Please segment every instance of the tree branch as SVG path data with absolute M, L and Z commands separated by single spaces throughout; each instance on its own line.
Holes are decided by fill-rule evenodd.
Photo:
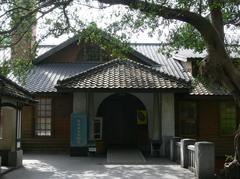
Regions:
M 188 23 L 195 27 L 201 34 L 205 41 L 207 46 L 216 47 L 216 46 L 221 47 L 224 52 L 225 50 L 224 43 L 219 38 L 218 33 L 214 27 L 209 20 L 196 13 L 191 12 L 187 10 L 181 9 L 175 9 L 163 6 L 159 4 L 154 3 L 150 3 L 146 1 L 144 2 L 140 0 L 97 0 L 100 2 L 109 4 L 113 5 L 120 4 L 128 6 L 133 9 L 138 10 L 139 10 L 144 13 L 152 13 L 156 14 L 156 16 L 162 17 L 166 19 L 173 19 Z
M 14 26 L 13 26 L 9 29 L 8 30 L 0 31 L 0 35 L 10 34 L 11 33 L 15 31 L 16 31 L 16 30 L 22 23 L 24 21 L 28 18 L 32 16 L 34 14 L 41 11 L 41 9 L 45 8 L 50 7 L 51 11 L 47 10 L 45 14 L 45 12 L 42 12 L 42 14 L 46 15 L 46 14 L 59 7 L 67 5 L 74 0 L 57 1 L 53 0 L 49 0 L 39 4 L 39 6 L 34 9 L 30 11 L 26 14 L 20 17 L 18 21 L 18 22 L 15 23 Z M 52 6 L 54 7 L 51 7 Z

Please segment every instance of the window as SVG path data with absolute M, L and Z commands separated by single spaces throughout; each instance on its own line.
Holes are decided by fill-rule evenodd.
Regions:
M 37 117 L 35 123 L 35 135 L 38 136 L 51 136 L 51 127 L 52 119 L 51 121 L 52 115 L 52 100 L 48 98 L 40 98 L 37 107 Z
M 98 45 L 92 44 L 83 44 L 80 46 L 80 50 L 78 56 L 78 61 L 86 61 L 91 63 L 91 62 L 95 63 L 96 62 L 105 62 L 110 60 L 111 59 L 110 55 L 107 55 L 107 53 L 101 49 Z
M 234 103 L 232 102 L 221 102 L 220 105 L 220 134 L 223 135 L 232 135 L 234 132 L 236 128 L 236 116 L 237 118 L 236 111 L 236 107 Z
M 4 138 L 3 137 L 3 115 L 1 107 L 0 109 L 0 139 Z
M 181 136 L 196 136 L 197 128 L 196 123 L 197 125 L 197 106 L 196 102 L 192 101 L 181 101 L 178 103 L 179 119 L 179 131 Z

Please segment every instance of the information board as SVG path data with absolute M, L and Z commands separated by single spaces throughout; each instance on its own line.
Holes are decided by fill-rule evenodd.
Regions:
M 87 144 L 87 115 L 83 113 L 72 113 L 71 116 L 71 146 L 73 147 L 86 146 Z

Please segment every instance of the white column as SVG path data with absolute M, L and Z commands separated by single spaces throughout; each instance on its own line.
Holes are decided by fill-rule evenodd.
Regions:
M 86 113 L 87 111 L 87 93 L 77 92 L 73 94 L 73 112 L 80 113 Z
M 162 93 L 162 102 L 161 104 L 162 108 L 161 113 L 162 125 L 161 123 L 162 129 L 162 140 L 161 155 L 163 156 L 167 156 L 169 155 L 170 145 L 170 137 L 174 136 L 175 134 L 175 118 L 174 99 L 174 93 Z
M 160 110 L 161 104 L 161 95 L 158 93 L 154 93 L 153 104 L 153 115 L 152 132 L 152 140 L 159 140 L 161 136 L 160 137 L 161 133 L 161 127 L 160 129 L 161 125 L 160 123 L 161 121 L 161 108 Z
M 88 134 L 89 140 L 93 141 L 94 140 L 93 131 L 93 121 L 95 117 L 95 113 L 93 112 L 95 112 L 94 103 L 94 93 L 89 93 L 88 96 L 88 111 L 89 115 L 88 120 L 88 127 L 89 125 L 88 129 L 89 133 Z

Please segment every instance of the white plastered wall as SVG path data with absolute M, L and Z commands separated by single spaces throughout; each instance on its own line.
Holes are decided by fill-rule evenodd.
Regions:
M 162 108 L 161 112 L 162 124 L 161 123 L 162 129 L 162 140 L 161 155 L 163 156 L 167 156 L 169 152 L 169 138 L 175 135 L 175 112 L 174 105 L 175 107 L 174 100 L 174 93 L 162 93 L 161 96 L 162 100 L 161 104 Z
M 87 93 L 79 92 L 75 92 L 77 93 L 73 93 L 73 112 L 79 113 L 83 113 L 87 112 Z

